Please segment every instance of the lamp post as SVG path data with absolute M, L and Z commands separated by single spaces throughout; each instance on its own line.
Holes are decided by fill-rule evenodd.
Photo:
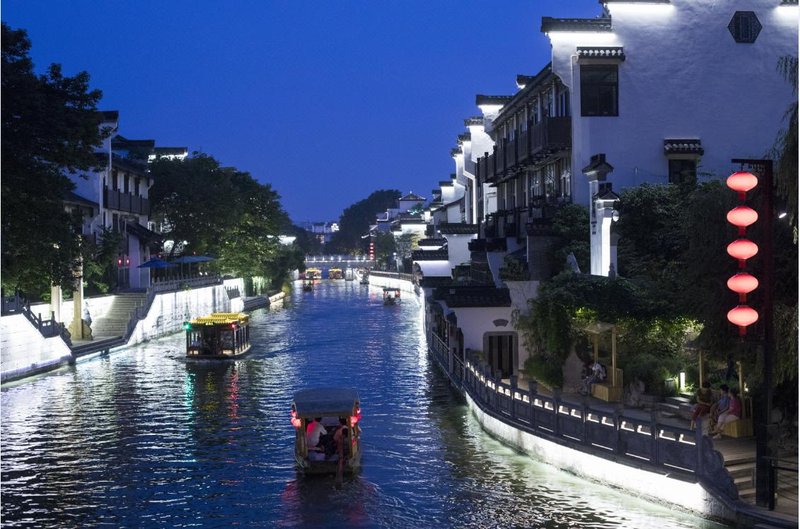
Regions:
M 773 160 L 745 159 L 732 159 L 732 163 L 750 166 L 753 170 L 759 174 L 764 195 L 763 208 L 762 239 L 761 243 L 763 267 L 761 282 L 763 293 L 762 321 L 764 329 L 762 346 L 763 366 L 762 386 L 759 398 L 760 402 L 754 407 L 754 416 L 756 440 L 756 504 L 773 510 L 775 498 L 775 484 L 773 479 L 769 445 L 771 416 L 772 411 L 774 333 L 773 328 L 774 294 L 773 277 L 774 273 L 773 226 L 774 207 L 773 202 Z

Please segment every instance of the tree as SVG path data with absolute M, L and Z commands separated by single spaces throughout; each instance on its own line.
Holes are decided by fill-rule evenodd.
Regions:
M 400 272 L 409 273 L 411 272 L 411 259 L 412 251 L 417 248 L 420 237 L 417 233 L 405 232 L 395 238 L 395 247 L 397 262 L 400 263 Z
M 279 236 L 284 227 L 290 226 L 290 221 L 279 201 L 279 196 L 269 184 L 261 184 L 248 173 L 232 168 L 222 168 L 212 156 L 195 152 L 192 157 L 182 160 L 158 160 L 150 166 L 156 183 L 151 190 L 154 211 L 166 227 L 164 235 L 174 241 L 169 255 L 188 254 L 209 254 L 217 257 L 212 266 L 222 273 L 247 277 L 266 276 L 278 283 L 286 278 L 288 270 L 284 265 L 296 268 L 299 251 L 288 250 L 280 243 Z
M 553 219 L 553 232 L 557 235 L 558 240 L 551 250 L 550 269 L 557 273 L 565 268 L 568 254 L 573 254 L 581 270 L 588 270 L 590 262 L 589 235 L 589 214 L 586 207 L 576 204 L 569 204 L 559 209 Z
M 394 206 L 401 195 L 398 190 L 380 190 L 372 193 L 366 198 L 346 208 L 339 219 L 339 231 L 333 234 L 331 241 L 327 245 L 326 251 L 330 253 L 363 253 L 366 239 L 361 238 L 368 233 L 371 225 L 375 224 L 377 214 L 381 213 Z
M 155 183 L 150 190 L 153 215 L 164 220 L 164 236 L 174 242 L 169 251 L 170 256 L 186 253 L 207 254 L 218 254 L 219 245 L 239 215 L 239 198 L 231 180 L 231 174 L 223 170 L 215 159 L 205 154 L 195 152 L 191 157 L 181 160 L 160 159 L 152 163 L 150 167 Z
M 4 288 L 23 290 L 36 297 L 47 291 L 50 284 L 69 285 L 72 281 L 72 271 L 80 252 L 80 220 L 65 212 L 63 200 L 75 186 L 65 173 L 74 174 L 94 168 L 97 164 L 93 151 L 102 142 L 101 117 L 96 108 L 102 92 L 89 89 L 89 75 L 84 71 L 72 77 L 64 77 L 59 64 L 52 64 L 45 75 L 36 75 L 29 55 L 31 44 L 24 30 L 14 30 L 2 23 L 2 95 L 0 109 L 2 116 L 2 258 L 2 283 Z
M 778 162 L 775 177 L 777 194 L 785 200 L 790 222 L 794 229 L 796 241 L 798 201 L 797 200 L 798 190 L 797 186 L 798 180 L 798 107 L 797 93 L 798 85 L 798 57 L 784 56 L 779 60 L 778 68 L 788 82 L 792 84 L 795 95 L 793 103 L 788 108 L 786 113 L 787 127 L 779 132 L 774 151 L 774 155 Z

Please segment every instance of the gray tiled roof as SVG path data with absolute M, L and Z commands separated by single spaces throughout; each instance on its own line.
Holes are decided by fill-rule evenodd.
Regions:
M 449 287 L 441 287 L 437 289 L 434 294 L 434 298 L 443 300 L 448 307 L 508 307 L 512 305 L 508 288 L 497 288 L 493 286 L 459 286 L 453 285 Z
M 478 225 L 474 224 L 460 223 L 441 223 L 438 227 L 439 232 L 444 235 L 445 234 L 478 234 Z
M 553 31 L 563 31 L 578 32 L 582 31 L 601 32 L 611 32 L 611 17 L 606 17 L 589 19 L 583 18 L 562 18 L 542 17 L 541 28 L 541 32 L 546 33 Z
M 418 246 L 423 247 L 421 246 L 430 247 L 428 246 L 440 247 L 447 243 L 447 240 L 444 238 L 425 238 L 418 241 Z
M 412 251 L 412 260 L 417 261 L 446 261 L 449 259 L 449 255 L 448 250 L 445 248 L 438 250 L 416 250 Z
M 610 47 L 577 47 L 577 54 L 579 58 L 591 59 L 595 58 L 604 59 L 614 59 L 625 60 L 624 48 L 620 46 L 612 46 Z
M 476 105 L 503 105 L 509 102 L 512 98 L 512 96 L 507 96 L 485 95 L 478 94 L 476 97 Z
M 665 154 L 697 154 L 702 155 L 704 152 L 700 139 L 664 139 L 664 150 Z

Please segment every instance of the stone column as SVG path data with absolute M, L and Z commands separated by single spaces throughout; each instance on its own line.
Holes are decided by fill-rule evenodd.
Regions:
M 62 289 L 60 285 L 51 285 L 51 311 L 54 317 L 56 322 L 62 322 L 61 310 L 62 298 Z
M 73 319 L 69 327 L 69 331 L 73 339 L 83 339 L 84 335 L 83 329 L 82 312 L 84 302 L 83 289 L 83 260 L 79 257 L 77 266 L 73 273 L 75 281 L 73 296 Z

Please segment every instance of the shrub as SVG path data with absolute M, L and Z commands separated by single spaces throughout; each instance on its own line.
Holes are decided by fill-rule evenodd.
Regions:
M 563 387 L 563 363 L 555 362 L 551 359 L 548 359 L 541 356 L 531 356 L 526 361 L 523 369 L 525 374 L 530 378 L 534 379 L 552 387 Z

